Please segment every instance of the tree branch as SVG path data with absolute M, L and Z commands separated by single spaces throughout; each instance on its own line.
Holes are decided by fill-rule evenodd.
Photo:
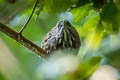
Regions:
M 23 26 L 18 33 L 19 35 L 22 34 L 23 31 L 26 27 L 31 19 L 34 12 L 37 6 L 39 0 L 35 0 L 37 1 L 35 3 L 32 11 L 31 14 L 26 22 Z
M 46 53 L 45 51 L 35 44 L 29 40 L 27 39 L 23 36 L 18 34 L 18 33 L 7 26 L 1 23 L 0 24 L 0 31 L 7 35 L 13 39 L 15 40 L 22 45 L 35 53 L 43 58 L 45 58 L 47 54 Z
M 38 19 L 40 14 L 44 6 L 44 2 L 41 6 L 41 8 L 39 10 L 38 14 L 36 18 L 37 21 Z

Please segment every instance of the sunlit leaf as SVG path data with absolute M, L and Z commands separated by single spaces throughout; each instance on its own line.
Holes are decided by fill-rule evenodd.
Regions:
M 85 28 L 88 29 L 92 27 L 96 27 L 97 22 L 98 24 L 99 17 L 99 13 L 95 12 L 97 11 L 91 10 L 89 13 L 89 14 L 86 21 L 84 25 Z
M 73 8 L 71 11 L 74 16 L 74 21 L 77 22 L 83 19 L 84 17 L 84 16 L 88 15 L 89 11 L 92 9 L 91 5 L 93 4 L 89 3 L 91 4 L 88 4 L 81 6 L 77 8 Z

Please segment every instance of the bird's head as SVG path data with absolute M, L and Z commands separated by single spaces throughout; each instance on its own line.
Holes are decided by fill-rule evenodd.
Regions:
M 68 20 L 62 20 L 58 21 L 57 25 L 56 25 L 59 29 L 62 28 L 67 28 L 72 27 L 72 26 Z

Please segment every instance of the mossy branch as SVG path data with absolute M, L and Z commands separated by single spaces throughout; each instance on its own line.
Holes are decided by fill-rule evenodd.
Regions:
M 18 32 L 17 32 L 13 30 L 7 26 L 1 23 L 0 24 L 0 31 L 7 35 L 13 39 L 15 40 L 22 45 L 35 53 L 43 58 L 45 58 L 47 54 L 46 53 L 44 50 L 29 40 L 27 39 L 23 36 L 20 34 L 19 36 Z

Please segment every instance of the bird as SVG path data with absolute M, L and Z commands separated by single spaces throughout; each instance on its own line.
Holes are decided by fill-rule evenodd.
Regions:
M 72 26 L 68 20 L 59 20 L 56 25 L 56 26 L 51 29 L 44 37 L 41 44 L 41 48 L 46 51 L 46 54 L 51 54 L 55 51 L 62 50 L 60 51 L 65 50 L 71 50 L 74 52 L 71 54 L 75 54 L 77 55 L 79 51 L 79 49 L 81 45 L 81 43 L 79 35 L 75 28 Z

